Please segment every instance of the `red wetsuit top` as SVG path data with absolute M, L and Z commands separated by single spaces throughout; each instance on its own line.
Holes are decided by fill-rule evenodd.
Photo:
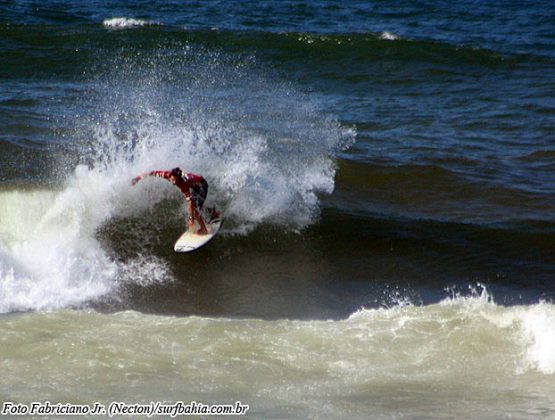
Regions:
M 207 191 L 207 184 L 202 176 L 191 173 L 184 173 L 181 178 L 180 176 L 174 185 L 178 187 L 187 199 L 190 200 L 192 196 L 194 203 L 198 208 L 202 207 Z M 171 181 L 170 179 L 171 171 L 152 171 L 147 175 L 152 176 L 161 177 Z

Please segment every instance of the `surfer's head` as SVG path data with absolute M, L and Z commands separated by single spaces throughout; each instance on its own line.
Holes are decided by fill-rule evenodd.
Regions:
M 172 169 L 170 175 L 171 176 L 180 178 L 181 176 L 182 178 L 182 171 L 179 167 L 175 167 L 177 168 Z
M 170 173 L 170 181 L 174 184 L 176 184 L 181 177 L 182 179 L 182 170 L 178 167 L 173 169 L 172 169 Z

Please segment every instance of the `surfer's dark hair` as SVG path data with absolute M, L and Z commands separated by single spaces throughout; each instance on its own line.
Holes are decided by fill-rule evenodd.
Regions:
M 171 176 L 182 177 L 182 171 L 179 167 L 175 167 L 177 168 L 172 169 L 170 174 Z

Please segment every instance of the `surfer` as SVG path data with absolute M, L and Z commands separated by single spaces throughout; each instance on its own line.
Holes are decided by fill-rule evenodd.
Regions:
M 188 209 L 189 215 L 187 225 L 189 229 L 193 229 L 197 221 L 200 227 L 196 233 L 200 235 L 206 235 L 208 231 L 200 213 L 207 195 L 208 189 L 208 183 L 202 176 L 190 173 L 185 173 L 178 167 L 168 171 L 153 171 L 135 177 L 130 183 L 134 186 L 143 178 L 147 176 L 152 176 L 161 177 L 167 180 L 180 189 L 188 203 Z

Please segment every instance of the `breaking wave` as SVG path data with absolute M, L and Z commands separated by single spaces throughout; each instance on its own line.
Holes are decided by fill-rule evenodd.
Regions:
M 322 417 L 343 418 L 347 407 L 350 413 L 371 413 L 380 417 L 417 413 L 425 417 L 431 411 L 445 415 L 445 401 L 449 401 L 449 415 L 481 417 L 486 413 L 480 403 L 487 397 L 487 413 L 537 413 L 539 400 L 547 413 L 552 413 L 554 385 L 550 378 L 555 372 L 555 307 L 549 303 L 509 307 L 497 305 L 486 290 L 464 296 L 451 296 L 438 304 L 423 306 L 404 304 L 378 309 L 362 309 L 342 321 L 298 321 L 156 316 L 127 312 L 105 315 L 92 312 L 70 311 L 15 317 L 0 324 L 0 337 L 23 343 L 35 343 L 44 339 L 45 332 L 55 331 L 56 340 L 48 340 L 34 351 L 35 357 L 50 362 L 37 364 L 31 372 L 25 367 L 29 360 L 13 357 L 2 374 L 12 384 L 6 398 L 15 395 L 26 402 L 29 381 L 17 381 L 23 371 L 30 375 L 47 399 L 77 391 L 86 393 L 94 380 L 109 390 L 111 399 L 130 394 L 139 401 L 151 398 L 177 400 L 184 398 L 209 399 L 215 395 L 229 395 L 229 388 L 238 389 L 258 412 L 273 413 L 286 406 L 288 418 L 306 418 L 307 411 Z M 128 382 L 134 372 L 140 372 L 148 379 Z M 73 367 L 67 375 L 54 375 L 68 364 Z M 56 387 L 45 387 L 51 377 L 57 378 Z M 390 399 L 384 405 L 384 394 Z
M 227 233 L 245 234 L 261 223 L 270 223 L 287 230 L 298 230 L 312 223 L 319 214 L 319 194 L 334 191 L 335 154 L 353 142 L 355 132 L 341 126 L 334 118 L 319 111 L 317 100 L 257 68 L 256 60 L 251 57 L 233 58 L 216 52 L 194 51 L 187 46 L 173 46 L 144 59 L 139 54 L 114 58 L 91 83 L 91 88 L 84 105 L 90 114 L 65 117 L 75 121 L 72 159 L 60 163 L 67 166 L 67 177 L 56 190 L 0 192 L 0 205 L 3 209 L 0 230 L 3 234 L 0 244 L 0 312 L 66 307 L 105 295 L 127 281 L 139 283 L 171 281 L 172 276 L 164 261 L 143 252 L 131 261 L 116 261 L 97 236 L 98 230 L 109 221 L 143 216 L 165 199 L 179 204 L 169 210 L 168 218 L 179 221 L 184 210 L 179 192 L 168 183 L 153 179 L 144 181 L 135 188 L 130 187 L 130 179 L 140 173 L 179 166 L 186 171 L 202 174 L 210 184 L 209 201 L 225 212 Z M 147 223 L 132 227 L 147 236 L 155 233 L 157 228 Z M 78 166 L 69 164 L 77 158 Z

